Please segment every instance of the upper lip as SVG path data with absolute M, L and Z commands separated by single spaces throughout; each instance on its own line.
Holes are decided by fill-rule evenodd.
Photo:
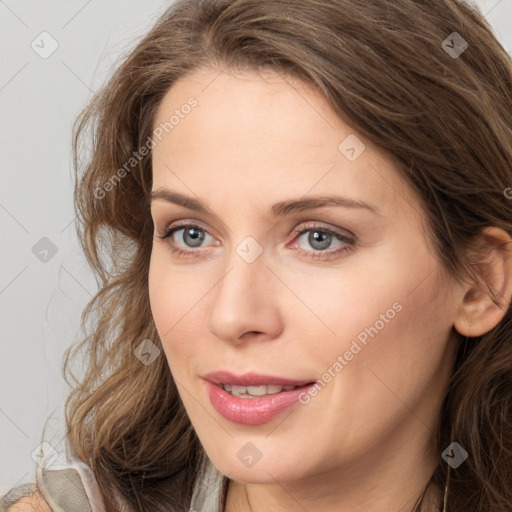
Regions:
M 286 386 L 296 386 L 298 387 L 315 382 L 315 379 L 300 380 L 277 376 L 261 374 L 257 374 L 252 372 L 237 375 L 226 371 L 217 371 L 208 373 L 202 376 L 204 379 L 214 384 L 231 384 L 243 386 L 277 385 Z

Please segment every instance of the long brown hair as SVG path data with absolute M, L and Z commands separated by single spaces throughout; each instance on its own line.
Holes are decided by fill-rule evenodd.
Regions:
M 70 444 L 77 455 L 92 466 L 109 510 L 117 510 L 121 501 L 135 511 L 188 510 L 193 487 L 206 457 L 183 407 L 164 356 L 147 366 L 133 352 L 146 338 L 160 346 L 148 300 L 148 269 L 154 231 L 147 200 L 152 181 L 151 154 L 139 152 L 151 136 L 156 108 L 175 81 L 197 68 L 267 69 L 304 80 L 323 94 L 339 117 L 396 161 L 399 173 L 419 196 L 434 249 L 444 269 L 461 279 L 474 277 L 474 264 L 465 257 L 472 238 L 485 226 L 498 226 L 512 234 L 512 207 L 504 191 L 512 185 L 512 61 L 477 11 L 453 0 L 179 0 L 168 9 L 142 41 L 137 44 L 77 120 L 74 141 L 76 176 L 75 200 L 80 241 L 101 288 L 83 312 L 84 339 L 66 355 L 65 371 L 73 379 L 72 361 L 85 361 L 85 374 L 76 380 L 65 407 Z M 501 322 L 490 332 L 478 338 L 461 338 L 454 371 L 439 417 L 435 448 L 439 454 L 454 440 L 470 454 L 466 461 L 451 474 L 447 508 L 450 512 L 510 512 L 512 500 L 512 319 L 510 308 Z M 443 491 L 448 467 L 441 457 L 432 479 Z M 450 54 L 454 39 L 467 41 L 467 48 L 459 55 Z

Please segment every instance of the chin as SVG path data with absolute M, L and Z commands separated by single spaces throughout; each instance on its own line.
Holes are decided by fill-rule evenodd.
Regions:
M 251 465 L 248 460 L 246 465 L 240 461 L 235 451 L 234 457 L 230 457 L 210 458 L 215 467 L 224 475 L 231 479 L 243 484 L 251 483 L 264 484 L 294 481 L 303 477 L 305 468 L 300 460 L 294 461 L 289 460 L 284 461 L 282 455 L 275 460 L 262 456 L 259 460 Z

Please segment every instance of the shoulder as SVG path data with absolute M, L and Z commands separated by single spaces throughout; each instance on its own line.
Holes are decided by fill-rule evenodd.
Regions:
M 39 491 L 35 483 L 18 486 L 12 489 L 5 495 L 0 498 L 0 512 L 51 512 L 51 510 Z
M 36 467 L 36 483 L 17 486 L 0 499 L 0 512 L 104 512 L 104 503 L 97 484 L 90 468 L 78 461 L 74 461 L 65 465 L 53 464 L 46 469 L 40 466 Z

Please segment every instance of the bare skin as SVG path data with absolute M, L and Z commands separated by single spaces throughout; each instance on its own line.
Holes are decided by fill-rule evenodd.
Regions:
M 318 92 L 301 83 L 272 74 L 199 70 L 177 82 L 163 99 L 154 124 L 158 126 L 193 95 L 199 103 L 153 150 L 153 192 L 167 189 L 204 202 L 208 211 L 200 212 L 160 199 L 153 200 L 151 213 L 156 227 L 148 281 L 151 307 L 167 360 L 192 423 L 213 465 L 231 479 L 225 512 L 301 510 L 335 512 L 410 512 L 441 457 L 432 451 L 432 437 L 453 365 L 459 332 L 470 337 L 489 331 L 504 315 L 477 284 L 460 283 L 443 271 L 424 229 L 425 217 L 415 196 L 399 175 L 392 161 L 359 135 L 366 149 L 352 162 L 338 145 L 355 131 L 338 118 Z M 205 391 L 203 374 L 218 370 L 262 373 L 297 379 L 320 379 L 342 355 L 344 367 L 306 404 L 299 403 L 267 424 L 249 426 L 230 422 L 214 409 Z M 370 204 L 373 209 L 330 205 L 273 218 L 270 207 L 284 200 L 336 195 Z M 511 299 L 511 260 L 497 251 L 488 260 L 501 296 Z M 164 240 L 159 237 L 178 222 L 195 226 L 205 236 L 201 246 L 192 246 L 183 228 Z M 245 261 L 235 249 L 250 235 L 263 251 L 252 263 Z M 383 325 L 350 360 L 344 356 L 365 329 Z M 250 468 L 236 454 L 249 442 L 256 447 L 262 458 Z M 430 489 L 423 510 L 441 506 L 442 490 Z M 332 242 L 323 251 L 311 242 L 315 230 Z M 505 232 L 491 227 L 487 239 L 507 241 Z M 322 228 L 337 233 L 329 239 Z M 295 231 L 311 229 L 300 236 Z
M 8 508 L 8 512 L 51 512 L 51 510 L 42 496 L 38 492 L 34 492 L 34 493 L 22 498 Z

